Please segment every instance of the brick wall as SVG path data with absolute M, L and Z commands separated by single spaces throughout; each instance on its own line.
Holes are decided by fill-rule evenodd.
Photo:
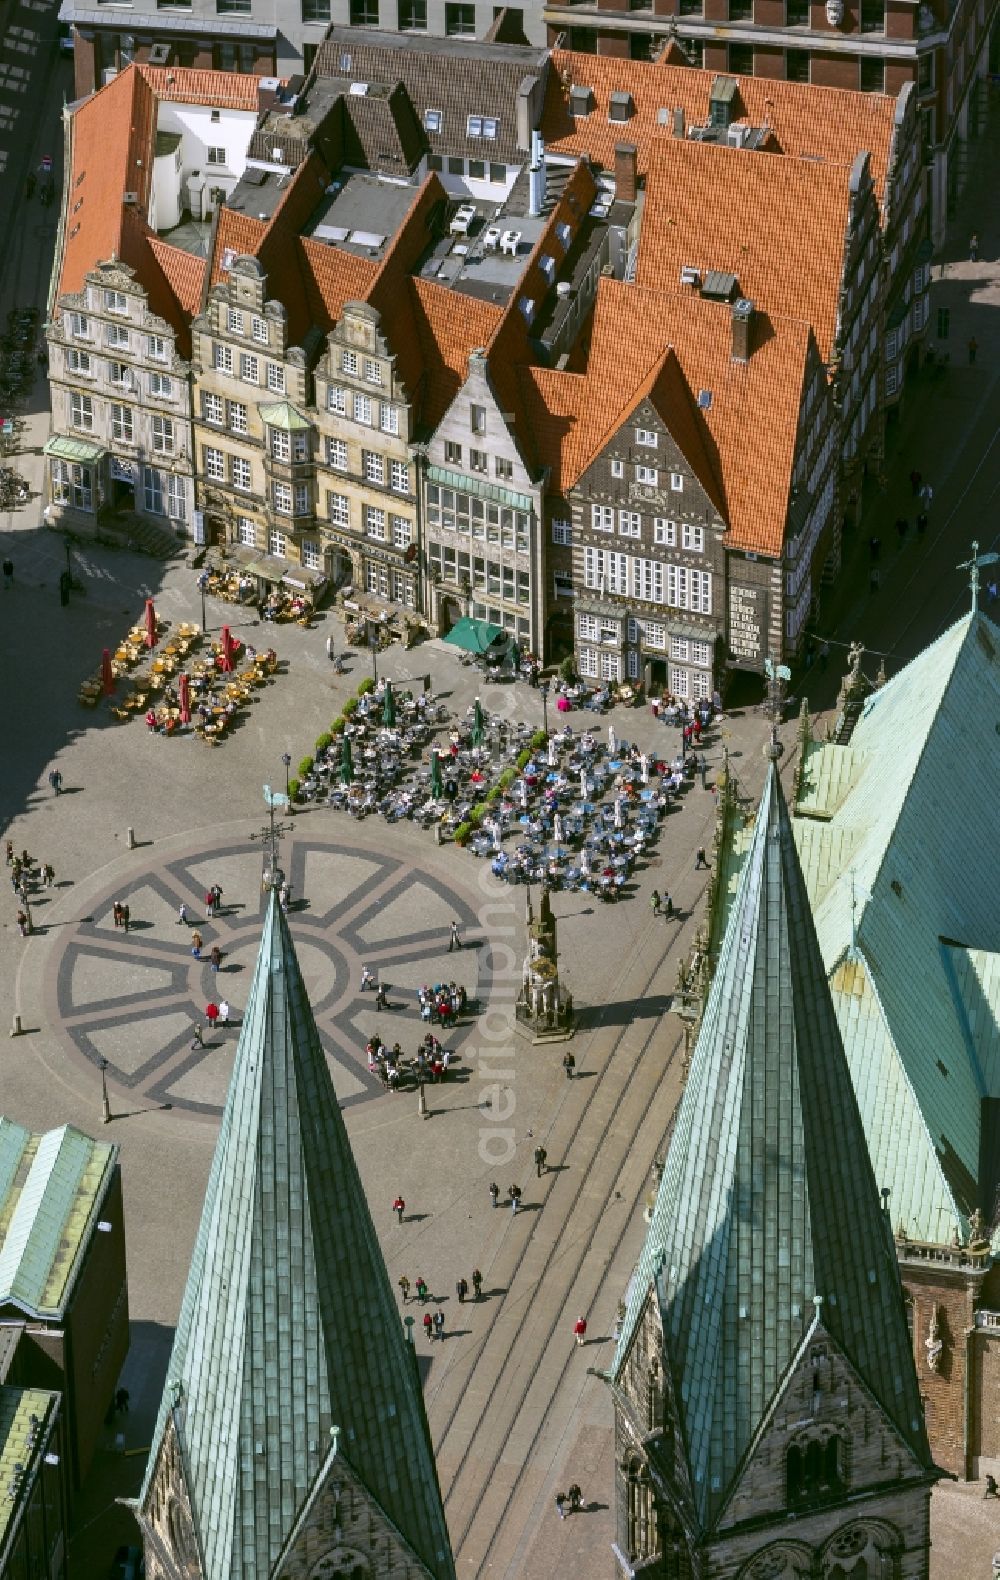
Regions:
M 935 1461 L 941 1468 L 961 1477 L 967 1476 L 966 1397 L 968 1382 L 968 1334 L 974 1326 L 974 1307 L 981 1280 L 978 1276 L 927 1270 L 901 1260 L 900 1271 L 907 1299 L 911 1306 L 914 1356 L 930 1444 Z M 927 1363 L 927 1341 L 933 1310 L 937 1309 L 939 1334 L 943 1347 L 937 1371 L 932 1371 Z

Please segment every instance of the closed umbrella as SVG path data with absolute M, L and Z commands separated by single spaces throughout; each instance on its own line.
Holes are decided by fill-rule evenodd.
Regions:
M 190 682 L 187 673 L 181 673 L 178 690 L 181 722 L 186 724 L 191 722 L 190 695 Z
M 431 791 L 433 799 L 441 799 L 443 795 L 443 782 L 439 754 L 435 749 L 431 754 Z
M 344 735 L 341 756 L 341 766 L 340 771 L 342 784 L 348 785 L 354 782 L 354 766 L 350 739 Z
M 485 733 L 484 718 L 480 700 L 476 697 L 474 705 L 474 712 L 471 736 L 473 745 L 478 747 L 482 745 Z
M 225 672 L 231 672 L 233 667 L 232 642 L 230 629 L 226 624 L 221 630 L 221 660 L 220 667 Z
M 147 647 L 151 649 L 156 645 L 157 635 L 157 625 L 154 604 L 152 599 L 147 599 L 145 605 L 145 619 L 146 631 L 145 642 Z
M 386 680 L 385 685 L 382 716 L 384 725 L 388 728 L 394 727 L 396 722 L 396 711 L 394 695 L 390 681 Z
M 114 693 L 115 685 L 110 650 L 105 647 L 102 657 L 102 687 L 104 696 L 109 696 Z

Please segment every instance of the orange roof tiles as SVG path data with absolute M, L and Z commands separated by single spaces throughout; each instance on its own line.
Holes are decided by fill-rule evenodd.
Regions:
M 135 68 L 148 83 L 157 99 L 175 103 L 200 104 L 221 108 L 254 112 L 258 109 L 258 77 L 241 73 L 174 67 L 166 68 L 140 64 Z
M 194 316 L 200 311 L 207 270 L 207 260 L 170 244 L 152 235 L 149 240 L 149 246 L 182 310 L 186 315 Z
M 604 168 L 613 168 L 615 143 L 628 142 L 637 145 L 640 174 L 648 168 L 656 141 L 671 137 L 670 127 L 659 123 L 660 112 L 683 108 L 688 126 L 708 123 L 710 89 L 717 73 L 658 62 L 650 63 L 556 50 L 551 56 L 541 128 L 550 153 L 588 155 Z M 850 165 L 859 151 L 869 151 L 877 196 L 882 203 L 892 144 L 896 100 L 888 96 L 792 83 L 763 77 L 738 77 L 739 95 L 734 118 L 770 128 L 776 149 L 783 154 Z M 595 106 L 588 116 L 575 119 L 569 113 L 569 83 L 592 88 Z M 616 90 L 631 93 L 636 111 L 626 123 L 608 121 L 609 95 Z
M 408 283 L 414 307 L 414 320 L 424 358 L 424 379 L 420 402 L 422 422 L 433 428 L 441 420 L 466 378 L 470 353 L 487 345 L 500 320 L 501 310 L 494 305 L 449 289 L 437 283 L 411 277 Z
M 243 213 L 224 207 L 219 210 L 210 260 L 209 279 L 210 288 L 219 283 L 228 271 L 224 264 L 225 254 L 230 253 L 236 256 L 256 256 L 267 230 L 266 223 Z
M 740 295 L 752 299 L 760 310 L 809 321 L 827 360 L 833 355 L 851 199 L 849 167 L 664 138 L 652 149 L 638 257 L 637 282 L 645 288 L 675 292 L 684 266 L 734 274 Z
M 367 299 L 378 266 L 370 259 L 356 256 L 308 238 L 300 238 L 298 243 L 302 261 L 302 275 L 305 285 L 312 322 L 325 331 L 341 317 L 345 301 Z M 281 281 L 276 283 L 276 294 L 280 294 Z

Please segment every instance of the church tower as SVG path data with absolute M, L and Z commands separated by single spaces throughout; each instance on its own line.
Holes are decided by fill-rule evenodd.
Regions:
M 929 1502 L 933 1478 L 890 1226 L 880 1204 L 777 771 L 773 761 L 721 950 L 644 1248 L 633 1280 L 611 1374 L 616 1414 L 617 1574 L 671 1580 L 928 1580 Z
M 272 891 L 143 1487 L 137 1501 L 148 1580 L 454 1580 L 455 1571 L 412 1347 L 405 1337 L 284 916 Z

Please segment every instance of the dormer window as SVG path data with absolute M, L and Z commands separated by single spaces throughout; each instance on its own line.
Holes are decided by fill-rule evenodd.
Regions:
M 438 109 L 429 108 L 425 110 L 423 121 L 425 130 L 431 133 L 437 134 L 441 132 L 443 123 L 443 112 Z

